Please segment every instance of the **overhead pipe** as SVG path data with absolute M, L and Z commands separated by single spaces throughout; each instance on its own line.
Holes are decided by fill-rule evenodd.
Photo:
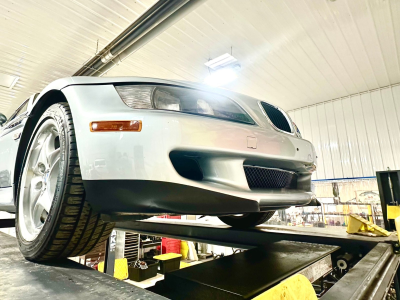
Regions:
M 76 72 L 73 76 L 101 76 L 113 67 L 121 62 L 128 56 L 142 47 L 163 32 L 177 21 L 181 19 L 207 0 L 159 0 L 103 49 Z

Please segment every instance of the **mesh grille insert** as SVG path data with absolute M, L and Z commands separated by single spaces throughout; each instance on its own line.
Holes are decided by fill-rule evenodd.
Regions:
M 283 131 L 287 132 L 291 132 L 291 128 L 287 119 L 283 113 L 280 110 L 273 106 L 265 102 L 261 102 L 262 107 L 272 123 L 274 124 L 274 126 Z
M 296 188 L 297 176 L 296 174 L 291 172 L 278 169 L 267 168 L 254 166 L 244 166 L 244 169 L 248 184 L 250 189 L 281 189 L 283 188 L 292 189 Z

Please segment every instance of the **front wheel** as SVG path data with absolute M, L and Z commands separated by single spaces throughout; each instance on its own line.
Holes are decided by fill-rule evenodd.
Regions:
M 217 217 L 224 223 L 233 227 L 241 227 L 239 228 L 253 227 L 262 224 L 267 221 L 274 215 L 275 211 L 266 211 L 268 212 L 253 213 L 249 213 L 238 215 L 223 216 Z
M 51 106 L 44 112 L 34 130 L 25 155 L 24 162 L 17 189 L 16 234 L 20 250 L 26 259 L 33 261 L 41 261 L 83 255 L 107 239 L 115 224 L 102 221 L 99 214 L 93 211 L 89 203 L 85 201 L 85 193 L 81 176 L 72 117 L 69 107 L 67 103 L 59 103 Z

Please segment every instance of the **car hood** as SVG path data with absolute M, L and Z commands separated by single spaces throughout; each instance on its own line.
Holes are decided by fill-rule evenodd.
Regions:
M 69 86 L 86 85 L 97 85 L 123 83 L 167 84 L 199 89 L 205 91 L 214 93 L 226 96 L 233 100 L 241 106 L 252 118 L 260 127 L 272 129 L 263 110 L 260 106 L 260 100 L 252 97 L 220 88 L 211 87 L 207 85 L 199 83 L 177 80 L 171 80 L 143 77 L 99 77 L 77 76 L 73 77 L 61 78 L 51 83 L 40 93 L 39 98 L 50 90 L 61 90 Z M 290 119 L 289 115 L 286 116 Z
M 199 89 L 210 92 L 216 93 L 227 96 L 234 99 L 241 104 L 244 102 L 253 102 L 258 104 L 259 100 L 246 95 L 234 92 L 224 89 L 211 87 L 207 85 L 199 83 L 180 80 L 170 80 L 146 77 L 133 77 L 129 76 L 123 77 L 100 77 L 78 76 L 74 77 L 68 77 L 59 79 L 51 83 L 40 93 L 39 98 L 48 91 L 56 89 L 57 90 L 61 90 L 67 86 L 76 85 L 92 85 L 103 84 L 126 83 L 132 82 L 168 84 L 172 85 L 176 85 L 193 88 Z

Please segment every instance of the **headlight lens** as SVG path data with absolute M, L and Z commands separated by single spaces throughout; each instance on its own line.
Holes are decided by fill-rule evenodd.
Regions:
M 238 105 L 233 101 L 227 97 L 211 93 L 198 90 L 181 87 L 150 85 L 121 85 L 115 87 L 122 100 L 130 107 L 136 109 L 154 109 L 178 111 L 180 112 L 206 116 L 238 122 L 250 124 L 254 124 L 254 122 L 246 112 Z
M 151 97 L 154 87 L 147 86 L 131 85 L 124 85 L 122 86 L 117 86 L 115 87 L 122 100 L 131 108 L 143 109 L 147 109 L 152 108 L 151 101 Z

